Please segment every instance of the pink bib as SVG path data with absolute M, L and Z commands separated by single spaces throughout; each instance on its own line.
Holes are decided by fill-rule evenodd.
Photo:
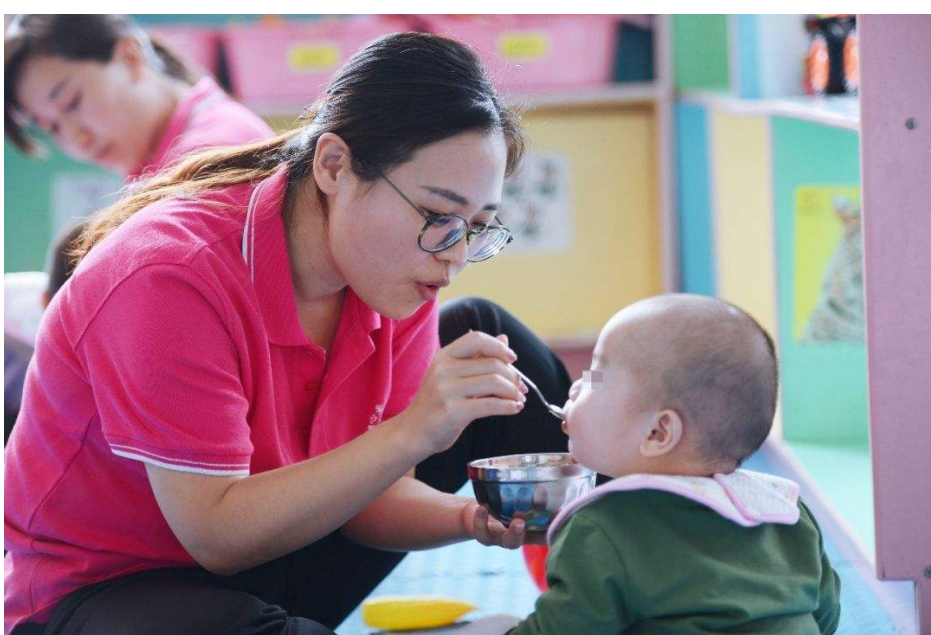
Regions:
M 552 523 L 547 534 L 547 543 L 552 544 L 556 534 L 572 515 L 583 507 L 612 492 L 646 489 L 666 491 L 701 503 L 726 518 L 742 526 L 751 527 L 765 523 L 794 524 L 799 520 L 798 500 L 799 486 L 792 481 L 775 476 L 741 469 L 728 474 L 715 474 L 711 477 L 699 477 L 645 474 L 635 474 L 615 479 L 598 487 L 561 510 Z

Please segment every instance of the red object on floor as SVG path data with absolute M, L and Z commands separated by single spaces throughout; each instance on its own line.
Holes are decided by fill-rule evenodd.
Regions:
M 522 547 L 524 560 L 531 577 L 541 592 L 546 592 L 549 588 L 546 579 L 546 569 L 545 564 L 549 549 L 547 545 L 527 544 Z

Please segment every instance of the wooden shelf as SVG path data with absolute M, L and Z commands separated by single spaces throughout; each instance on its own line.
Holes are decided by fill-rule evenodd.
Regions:
M 653 103 L 658 97 L 658 86 L 652 82 L 630 82 L 599 87 L 536 93 L 519 93 L 505 96 L 506 103 L 533 108 L 587 107 L 596 106 Z
M 659 92 L 657 85 L 652 82 L 633 82 L 598 87 L 535 93 L 523 93 L 503 94 L 507 104 L 533 109 L 542 108 L 546 109 L 637 104 L 652 103 L 657 100 Z M 300 115 L 307 104 L 302 104 L 292 101 L 273 101 L 245 100 L 244 104 L 259 115 L 267 117 L 296 117 Z
M 788 117 L 855 131 L 859 131 L 859 101 L 857 96 L 843 96 L 813 97 L 803 96 L 772 99 L 745 99 L 711 91 L 687 91 L 680 93 L 679 98 L 682 102 L 702 105 L 712 108 L 718 108 L 728 113 L 740 115 L 763 115 Z

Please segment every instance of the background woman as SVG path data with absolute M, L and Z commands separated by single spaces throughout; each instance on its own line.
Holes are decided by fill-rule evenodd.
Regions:
M 20 14 L 12 18 L 5 31 L 5 134 L 21 151 L 35 155 L 40 146 L 29 130 L 33 125 L 46 132 L 65 153 L 79 160 L 103 166 L 132 179 L 162 169 L 195 150 L 250 142 L 271 137 L 272 131 L 262 119 L 224 93 L 213 79 L 190 68 L 168 49 L 147 36 L 130 18 L 120 15 L 62 15 Z

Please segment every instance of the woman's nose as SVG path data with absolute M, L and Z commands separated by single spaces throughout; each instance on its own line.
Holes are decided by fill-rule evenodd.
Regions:
M 91 149 L 93 138 L 92 134 L 83 126 L 76 122 L 62 122 L 63 132 L 62 144 L 74 154 L 84 157 Z
M 440 252 L 436 253 L 437 257 L 456 266 L 460 269 L 466 265 L 468 254 L 468 245 L 464 236 L 462 239 L 450 247 Z

